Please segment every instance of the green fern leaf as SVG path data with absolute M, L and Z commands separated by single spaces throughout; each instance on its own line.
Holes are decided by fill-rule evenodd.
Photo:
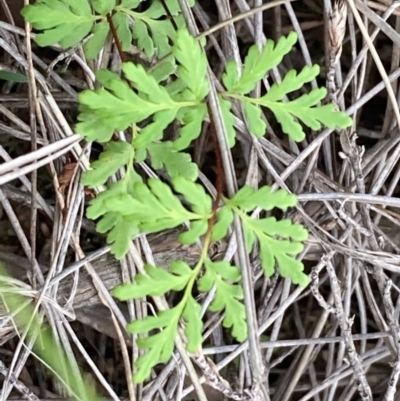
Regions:
M 127 83 L 121 79 L 115 74 L 105 70 L 97 71 L 97 79 L 106 87 L 94 91 L 88 90 L 79 94 L 81 114 L 77 118 L 81 122 L 77 124 L 76 130 L 84 135 L 91 141 L 96 140 L 100 142 L 108 142 L 115 130 L 124 130 L 130 125 L 146 118 L 160 110 L 151 103 L 141 98 L 131 89 Z
M 183 311 L 182 316 L 186 322 L 185 335 L 188 341 L 186 348 L 189 352 L 194 353 L 198 350 L 202 343 L 203 338 L 201 334 L 203 326 L 201 318 L 201 307 L 197 301 L 189 294 L 186 305 Z
M 169 76 L 176 72 L 176 67 L 175 60 L 172 54 L 171 56 L 167 56 L 161 61 L 160 61 L 149 71 L 151 74 L 156 80 L 159 83 L 166 80 Z M 168 90 L 168 85 L 165 85 L 166 89 Z M 171 95 L 171 91 L 168 91 L 170 94 Z
M 235 144 L 236 136 L 236 132 L 234 128 L 235 118 L 231 111 L 231 106 L 232 106 L 231 102 L 225 99 L 221 96 L 218 97 L 219 100 L 222 116 L 224 120 L 226 132 L 227 134 L 227 141 L 230 148 L 232 148 Z
M 137 47 L 145 53 L 149 57 L 153 57 L 156 51 L 159 58 L 163 57 L 171 51 L 171 47 L 169 42 L 175 40 L 176 34 L 171 22 L 166 16 L 166 13 L 161 3 L 157 0 L 155 0 L 147 10 L 141 13 L 131 11 L 131 9 L 138 8 L 139 2 L 135 1 L 127 1 L 116 7 L 116 10 L 123 12 L 130 15 L 134 18 L 134 24 L 132 30 L 132 37 L 137 40 Z M 174 19 L 178 26 L 183 26 L 183 19 L 178 14 L 180 10 L 178 3 L 174 0 L 168 2 L 168 7 L 172 15 L 175 15 Z
M 226 282 L 226 280 L 234 283 L 240 280 L 240 272 L 236 267 L 232 266 L 226 261 L 214 262 L 208 259 L 205 262 L 206 272 L 199 280 L 199 291 L 210 291 L 215 283 L 216 289 L 215 298 L 209 309 L 215 312 L 225 310 L 225 317 L 223 323 L 224 327 L 232 328 L 232 335 L 239 341 L 243 341 L 247 336 L 247 327 L 245 317 L 246 317 L 244 305 L 239 301 L 244 298 L 242 288 L 238 285 Z
M 208 222 L 204 220 L 200 220 L 192 222 L 191 223 L 190 228 L 185 232 L 180 234 L 178 238 L 181 244 L 188 245 L 194 244 L 199 238 L 207 232 L 208 224 Z
M 157 19 L 165 16 L 166 12 L 162 3 L 158 0 L 157 0 L 153 2 L 146 15 L 150 18 L 155 19 Z M 169 0 L 167 5 L 168 9 L 171 14 L 171 15 L 176 16 L 181 12 L 181 9 L 178 1 L 176 0 Z M 193 0 L 190 0 L 189 4 L 190 2 L 193 6 Z
M 120 42 L 123 51 L 129 51 L 132 45 L 132 34 L 129 28 L 129 19 L 128 15 L 121 12 L 116 12 L 112 17 L 113 22 L 116 30 L 117 36 Z
M 277 221 L 275 217 L 270 217 L 258 220 L 250 218 L 246 213 L 253 211 L 257 206 L 265 210 L 270 210 L 276 207 L 284 211 L 288 207 L 296 205 L 296 197 L 283 190 L 272 192 L 270 187 L 265 186 L 257 190 L 249 186 L 244 186 L 235 195 L 232 199 L 224 199 L 226 206 L 230 208 L 239 215 L 243 223 L 245 240 L 247 251 L 251 252 L 257 238 L 259 242 L 261 263 L 266 275 L 271 276 L 274 272 L 276 261 L 280 272 L 283 277 L 288 277 L 295 283 L 304 286 L 308 284 L 308 278 L 303 272 L 303 264 L 294 257 L 303 250 L 303 243 L 308 237 L 308 232 L 301 224 L 293 224 L 289 219 Z
M 93 35 L 84 45 L 84 49 L 87 59 L 91 60 L 95 58 L 99 53 L 103 47 L 109 33 L 109 25 L 107 21 L 102 21 L 96 24 L 95 24 L 92 30 Z
M 202 124 L 205 118 L 208 114 L 206 104 L 201 104 L 196 107 L 192 107 L 184 110 L 183 116 L 180 120 L 183 125 L 180 130 L 179 134 L 180 134 L 179 138 L 173 142 L 175 150 L 180 151 L 186 149 L 189 147 L 192 141 L 198 138 L 201 132 Z
M 106 202 L 110 199 L 119 197 L 122 194 L 126 192 L 124 187 L 125 183 L 123 181 L 119 181 L 108 186 L 107 190 L 102 192 L 89 202 L 89 206 L 87 210 L 87 217 L 92 219 L 96 219 L 109 211 L 106 206 Z
M 143 339 L 137 339 L 137 345 L 142 349 L 150 349 L 146 354 L 138 359 L 136 363 L 137 372 L 135 373 L 134 377 L 135 383 L 140 383 L 146 379 L 150 374 L 152 366 L 153 367 L 159 363 L 167 363 L 171 356 L 174 348 L 174 336 L 177 330 L 177 324 L 169 324 L 162 332 L 150 337 Z
M 143 49 L 145 53 L 148 57 L 152 57 L 156 54 L 158 58 L 162 58 L 166 55 L 171 52 L 170 41 L 174 41 L 176 37 L 176 33 L 169 19 L 159 20 L 149 19 L 146 21 L 150 31 L 153 44 L 152 48 L 153 52 L 152 53 L 148 52 L 145 48 Z M 179 21 L 178 25 L 181 26 L 183 20 L 177 17 L 175 19 L 176 23 Z M 145 18 L 149 18 L 147 14 L 148 12 L 143 13 Z
M 302 263 L 289 255 L 282 252 L 280 252 L 277 259 L 278 263 L 279 272 L 282 277 L 289 278 L 295 284 L 305 287 L 309 284 L 309 280 L 306 274 L 303 273 L 304 267 Z M 294 249 L 293 251 L 294 255 L 299 253 L 298 249 Z
M 212 202 L 211 198 L 205 191 L 204 187 L 189 180 L 181 176 L 178 176 L 172 180 L 174 188 L 177 192 L 181 193 L 185 198 L 191 205 L 192 210 L 199 215 L 205 217 L 209 219 L 212 208 Z
M 261 264 L 265 272 L 266 276 L 270 277 L 274 272 L 275 260 L 277 263 L 279 272 L 282 277 L 289 278 L 294 284 L 298 284 L 304 287 L 308 285 L 308 279 L 307 275 L 303 273 L 304 266 L 300 261 L 296 260 L 294 256 L 301 252 L 303 249 L 303 245 L 298 242 L 285 241 L 281 240 L 276 240 L 265 235 L 259 235 L 260 245 L 260 254 Z
M 265 135 L 266 129 L 266 125 L 265 121 L 261 118 L 262 112 L 260 107 L 249 102 L 244 102 L 244 110 L 247 124 L 249 129 L 251 133 L 257 137 L 261 137 Z
M 134 333 L 132 334 L 147 333 L 156 329 L 161 329 L 165 327 L 174 320 L 177 321 L 179 318 L 180 310 L 176 307 L 166 310 L 161 311 L 155 316 L 148 316 L 144 319 L 140 320 L 136 320 L 128 324 L 127 328 L 129 332 Z M 149 336 L 149 342 L 151 340 Z M 153 338 L 156 336 L 152 336 Z
M 301 89 L 306 83 L 310 82 L 317 77 L 320 71 L 320 67 L 317 65 L 311 66 L 304 66 L 300 73 L 294 70 L 291 70 L 286 74 L 281 83 L 274 83 L 268 92 L 267 96 L 263 97 L 267 99 L 272 102 L 282 100 L 284 96 L 285 96 L 294 91 Z
M 118 169 L 127 164 L 132 156 L 133 149 L 127 142 L 119 141 L 117 142 L 110 142 L 105 146 L 105 150 L 101 154 L 99 159 L 91 164 L 91 170 L 85 172 L 82 179 L 82 183 L 90 188 L 94 188 L 105 183 L 109 177 L 116 173 Z
M 125 301 L 129 299 L 137 299 L 148 296 L 161 296 L 172 290 L 177 291 L 181 291 L 187 284 L 193 273 L 189 266 L 183 262 L 174 262 L 171 266 L 171 273 L 162 267 L 157 267 L 150 265 L 146 265 L 145 268 L 146 274 L 136 274 L 134 283 L 124 284 L 117 287 L 112 291 L 112 295 L 119 299 L 121 301 Z M 174 264 L 180 264 L 181 266 L 174 268 Z
M 111 252 L 115 257 L 117 259 L 121 259 L 127 254 L 132 238 L 140 233 L 140 230 L 135 216 L 126 215 L 124 216 L 115 214 L 116 217 L 114 223 L 113 228 L 109 232 L 107 238 L 107 243 L 111 244 Z
M 222 81 L 226 89 L 234 91 L 235 86 L 238 82 L 239 80 L 239 76 L 237 64 L 234 60 L 228 60 L 225 66 L 225 72 L 222 76 Z
M 167 127 L 174 119 L 176 114 L 175 110 L 167 110 L 160 112 L 156 113 L 153 118 L 153 122 L 146 125 L 140 132 L 134 140 L 133 144 L 136 149 L 145 149 L 151 144 L 162 139 L 163 132 Z M 145 154 L 142 160 L 136 157 L 136 161 L 139 162 L 144 160 Z
M 134 9 L 138 7 L 142 0 L 121 0 L 120 5 L 120 7 L 122 7 L 130 9 Z
M 270 186 L 264 186 L 257 190 L 252 187 L 246 185 L 241 188 L 234 196 L 232 199 L 227 199 L 225 203 L 239 207 L 244 211 L 249 212 L 253 210 L 257 207 L 260 207 L 265 210 L 271 210 L 276 207 L 286 211 L 286 208 L 295 206 L 297 202 L 296 196 L 282 189 L 272 192 Z
M 100 142 L 108 142 L 115 130 L 124 130 L 132 124 L 137 123 L 159 112 L 166 110 L 177 111 L 181 105 L 175 102 L 169 97 L 168 92 L 159 85 L 151 75 L 146 73 L 142 66 L 136 66 L 132 63 L 123 63 L 123 69 L 138 89 L 143 92 L 142 96 L 131 89 L 127 82 L 123 80 L 116 74 L 106 70 L 101 70 L 96 73 L 96 77 L 104 87 L 94 91 L 90 90 L 84 91 L 79 95 L 81 112 L 77 119 L 82 122 L 77 124 L 76 129 L 90 140 L 96 140 Z
M 149 212 L 150 205 L 143 205 L 133 196 L 129 194 L 124 192 L 115 197 L 111 197 L 105 200 L 104 204 L 108 211 L 111 211 L 119 214 L 123 216 L 127 216 L 132 213 L 139 218 L 144 218 L 143 216 L 148 214 Z M 138 190 L 138 186 L 134 189 Z M 148 187 L 143 184 L 146 188 Z
M 140 64 L 136 64 L 129 62 L 123 63 L 122 68 L 124 72 L 126 77 L 134 84 L 136 89 L 140 92 L 147 95 L 147 100 L 160 105 L 160 109 L 168 109 L 176 107 L 167 90 L 162 86 L 160 86 L 153 76 L 146 71 L 144 67 Z
M 351 125 L 352 120 L 345 112 L 337 112 L 333 104 L 328 104 L 318 107 L 309 107 L 315 104 L 313 97 L 314 93 L 312 92 L 295 100 L 294 104 L 297 109 L 296 116 L 305 124 L 313 129 L 322 124 L 330 128 L 334 128 L 338 127 L 344 129 Z M 322 88 L 321 93 L 325 94 L 327 89 Z M 319 98 L 318 93 L 316 94 Z
M 173 210 L 168 207 L 164 207 L 160 200 L 145 183 L 139 183 L 134 186 L 134 195 L 123 193 L 117 197 L 113 197 L 105 200 L 105 205 L 109 211 L 113 211 L 127 217 L 130 213 L 135 215 L 139 222 L 144 223 L 168 219 L 175 221 L 184 221 L 192 216 L 181 204 L 179 210 Z M 166 193 L 169 189 L 168 185 L 163 184 Z M 153 178 L 149 181 L 152 182 Z
M 156 79 L 141 66 L 129 62 L 123 64 L 122 68 L 126 76 L 134 86 L 137 92 L 130 87 L 127 82 L 114 73 L 106 70 L 101 70 L 96 73 L 96 77 L 104 87 L 94 91 L 85 91 L 80 94 L 81 112 L 78 118 L 77 131 L 83 134 L 90 140 L 96 140 L 102 142 L 109 141 L 115 130 L 124 130 L 131 125 L 138 123 L 147 118 L 153 116 L 155 124 L 143 129 L 148 132 L 147 139 L 140 139 L 140 134 L 137 140 L 142 148 L 153 140 L 162 136 L 162 131 L 176 116 L 180 109 L 185 109 L 182 113 L 183 123 L 188 125 L 182 129 L 180 143 L 188 143 L 199 135 L 202 122 L 206 115 L 205 105 L 197 106 L 194 101 L 186 101 L 178 102 L 172 99 L 167 89 L 159 85 Z M 168 161 L 165 156 L 163 162 L 155 160 L 156 164 L 175 166 L 179 164 L 174 161 Z M 184 172 L 188 166 L 188 161 L 180 170 L 180 174 Z M 192 165 L 185 175 L 192 174 L 194 170 Z M 153 153 L 157 151 L 157 144 L 153 150 L 147 149 Z M 180 156 L 182 162 L 186 156 Z M 144 157 L 142 152 L 140 157 Z
M 157 365 L 164 347 L 169 349 L 172 348 L 174 343 L 170 341 L 165 341 L 165 337 L 161 336 L 161 333 L 149 338 L 155 340 L 153 344 L 146 343 L 142 340 L 137 340 L 138 345 L 140 342 L 140 348 L 146 349 L 152 347 L 144 356 L 138 358 L 135 365 L 136 365 L 137 370 L 134 376 L 134 383 L 141 383 L 150 376 L 152 368 Z M 169 332 L 171 332 L 172 326 Z
M 97 232 L 101 233 L 105 233 L 109 231 L 114 227 L 115 223 L 118 218 L 118 214 L 113 212 L 106 212 L 98 222 L 96 225 L 96 228 Z
M 105 15 L 111 12 L 115 6 L 116 4 L 115 0 L 91 0 L 91 3 L 94 9 L 98 14 Z
M 233 221 L 234 217 L 232 210 L 228 207 L 222 207 L 217 213 L 217 220 L 213 227 L 212 232 L 212 237 L 211 237 L 213 241 L 219 241 L 227 235 L 229 227 L 230 227 Z
M 269 237 L 278 236 L 284 238 L 289 238 L 296 241 L 305 241 L 308 237 L 308 233 L 302 225 L 292 223 L 290 219 L 286 219 L 277 221 L 275 217 L 269 217 L 262 219 L 250 219 L 252 223 L 249 223 L 254 231 L 260 233 L 267 233 Z
M 168 173 L 172 178 L 180 176 L 193 181 L 197 179 L 198 175 L 198 168 L 196 164 L 191 161 L 191 157 L 189 154 L 182 152 L 178 152 L 175 148 L 172 142 L 167 141 L 160 143 L 152 143 L 147 147 L 151 160 L 151 164 L 154 169 L 160 169 L 164 166 Z
M 177 212 L 182 214 L 187 213 L 185 208 L 183 207 L 181 202 L 178 197 L 175 196 L 169 186 L 159 180 L 153 179 L 149 181 L 149 183 L 152 193 L 157 197 L 159 201 L 162 206 L 169 210 L 173 210 Z M 143 194 L 140 194 L 142 202 L 146 202 L 149 195 L 144 192 Z
M 318 106 L 319 102 L 326 96 L 326 89 L 313 89 L 309 94 L 292 101 L 283 101 L 284 97 L 290 93 L 303 87 L 305 83 L 311 82 L 318 75 L 320 70 L 318 66 L 306 66 L 298 73 L 292 70 L 287 73 L 281 83 L 274 83 L 266 95 L 258 99 L 242 96 L 253 90 L 258 81 L 264 77 L 270 69 L 278 65 L 293 46 L 297 40 L 297 35 L 293 32 L 286 37 L 282 37 L 275 46 L 273 41 L 269 40 L 260 53 L 257 46 L 252 46 L 246 56 L 242 75 L 239 77 L 235 61 L 228 62 L 223 77 L 223 82 L 228 92 L 223 95 L 240 99 L 243 103 L 247 122 L 250 132 L 258 137 L 264 135 L 266 126 L 261 116 L 260 105 L 269 108 L 274 114 L 277 120 L 281 124 L 283 132 L 289 135 L 294 141 L 302 141 L 305 137 L 302 126 L 295 120 L 298 119 L 311 129 L 318 130 L 324 125 L 330 128 L 346 128 L 352 125 L 352 119 L 343 112 L 335 110 L 333 105 Z M 230 103 L 220 103 L 226 126 L 230 128 L 229 137 L 234 137 L 232 117 L 230 117 Z M 230 138 L 230 147 L 233 142 Z
M 219 275 L 225 280 L 227 280 L 231 282 L 237 282 L 241 279 L 240 271 L 236 266 L 232 266 L 229 262 L 225 261 L 212 261 L 212 262 L 208 260 L 206 263 L 206 266 L 210 267 Z
M 187 221 L 203 221 L 202 227 L 211 215 L 211 205 L 207 211 L 207 205 L 210 205 L 210 199 L 205 193 L 201 195 L 201 192 L 194 183 L 181 177 L 174 184 L 176 191 L 182 191 L 187 199 L 192 205 L 193 212 L 186 210 L 177 198 L 173 195 L 169 186 L 156 179 L 150 179 L 148 185 L 139 182 L 133 185 L 133 195 L 119 191 L 114 186 L 112 195 L 108 194 L 107 191 L 91 202 L 88 212 L 89 217 L 102 215 L 108 212 L 114 212 L 122 218 L 118 220 L 121 225 L 125 218 L 134 225 L 133 233 L 137 234 L 137 226 L 144 233 L 158 232 L 170 228 L 176 227 Z M 107 241 L 112 242 L 118 240 L 118 244 L 126 246 L 132 238 L 123 226 L 124 230 L 119 230 L 119 225 L 110 232 Z M 199 195 L 197 199 L 192 199 L 190 194 L 185 193 L 186 188 L 191 188 Z M 190 231 L 190 235 L 198 231 L 198 225 L 194 224 L 195 230 Z M 202 234 L 204 230 L 201 230 L 196 239 Z M 183 184 L 182 180 L 187 182 Z M 112 232 L 115 233 L 110 237 Z M 121 241 L 125 239 L 126 242 Z
M 174 342 L 177 331 L 178 323 L 181 312 L 181 308 L 180 305 L 170 310 L 162 311 L 156 316 L 147 317 L 143 320 L 138 320 L 131 323 L 127 326 L 127 330 L 133 333 L 146 333 L 156 329 L 163 329 L 159 333 L 145 338 L 141 338 L 136 341 L 139 348 L 149 350 L 136 361 L 136 365 L 137 371 L 135 372 L 134 379 L 136 383 L 141 383 L 150 375 L 151 369 L 159 363 L 167 362 L 171 357 L 174 347 Z
M 139 224 L 140 222 L 132 211 L 126 209 L 126 204 L 133 201 L 126 193 L 126 181 L 122 180 L 110 185 L 107 190 L 99 194 L 95 199 L 91 200 L 87 212 L 87 218 L 95 219 L 102 217 L 98 223 L 96 228 L 101 232 L 105 232 L 109 231 L 107 238 L 107 242 L 111 244 L 111 252 L 119 259 L 126 255 L 129 248 L 129 244 L 133 237 L 140 233 Z
M 137 40 L 137 48 L 143 51 L 149 57 L 153 57 L 155 52 L 153 40 L 149 34 L 148 30 L 148 26 L 143 21 L 136 17 L 134 27 L 132 30 L 132 38 Z
M 352 125 L 352 119 L 346 113 L 337 111 L 332 104 L 321 106 L 317 104 L 325 97 L 327 92 L 325 88 L 318 89 L 314 89 L 308 94 L 304 95 L 293 101 L 285 102 L 271 101 L 269 97 L 269 93 L 256 101 L 257 103 L 269 108 L 274 114 L 277 120 L 281 125 L 283 131 L 296 141 L 300 141 L 304 139 L 305 135 L 301 126 L 294 118 L 300 119 L 307 126 L 314 130 L 319 130 L 323 124 L 330 128 L 338 127 L 343 129 Z M 275 99 L 275 96 L 280 90 L 273 92 L 272 98 Z M 247 101 L 253 101 L 251 98 Z
M 268 233 L 271 236 L 278 236 L 282 238 L 290 238 L 296 241 L 302 242 L 308 239 L 308 233 L 306 229 L 300 224 L 293 224 L 291 220 L 289 219 L 278 220 L 274 217 L 263 218 L 265 219 L 254 220 L 253 224 L 263 231 Z
M 246 239 L 246 244 L 248 252 L 252 250 L 255 238 L 258 239 L 260 246 L 260 254 L 261 264 L 268 278 L 274 273 L 275 261 L 277 262 L 279 271 L 282 276 L 290 278 L 293 283 L 305 286 L 308 284 L 308 277 L 303 272 L 304 267 L 302 263 L 296 260 L 295 256 L 303 250 L 303 244 L 295 239 L 307 240 L 307 233 L 305 229 L 299 225 L 293 224 L 289 221 L 280 225 L 278 224 L 273 225 L 273 220 L 266 219 L 264 220 L 255 220 L 245 215 L 241 215 Z M 272 238 L 277 232 L 280 237 L 292 238 L 292 241 Z
M 43 32 L 39 33 L 36 37 L 36 42 L 41 46 L 49 46 L 58 43 L 64 48 L 66 48 L 77 45 L 80 41 L 90 33 L 96 18 L 92 13 L 90 5 L 87 0 L 38 0 L 35 4 L 26 6 L 22 9 L 21 13 L 26 20 L 31 23 L 34 28 Z
M 179 77 L 183 80 L 189 89 L 194 95 L 195 99 L 200 102 L 207 96 L 209 89 L 206 77 L 208 64 L 206 56 L 198 41 L 193 38 L 186 29 L 178 29 L 176 40 L 173 47 L 173 53 L 179 64 L 177 72 Z
M 186 85 L 184 81 L 179 78 L 171 82 L 167 83 L 165 87 L 170 95 L 177 101 L 185 101 L 189 99 L 194 99 L 193 95 L 190 91 L 186 89 Z M 182 93 L 186 93 L 183 96 Z
M 287 37 L 281 37 L 276 44 L 271 40 L 268 40 L 261 53 L 256 45 L 253 45 L 249 50 L 248 54 L 245 59 L 243 72 L 241 77 L 238 76 L 235 65 L 231 62 L 227 65 L 227 69 L 223 77 L 223 82 L 228 91 L 238 94 L 247 94 L 253 90 L 258 81 L 265 77 L 268 71 L 280 64 L 284 56 L 290 52 L 293 46 L 297 41 L 297 35 L 295 32 L 291 32 Z

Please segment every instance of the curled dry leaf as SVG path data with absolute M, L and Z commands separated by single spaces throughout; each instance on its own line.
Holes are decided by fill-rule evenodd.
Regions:
M 69 163 L 65 164 L 62 173 L 58 176 L 59 184 L 59 193 L 63 193 L 65 189 L 69 186 L 72 179 L 75 173 L 75 168 L 76 170 L 77 163 L 76 162 L 74 163 Z
M 329 34 L 330 54 L 330 58 L 334 60 L 334 64 L 336 64 L 341 56 L 342 50 L 343 39 L 345 34 L 346 29 L 347 11 L 347 4 L 345 0 L 335 0 L 332 7 L 332 11 L 329 16 L 329 23 L 328 30 Z

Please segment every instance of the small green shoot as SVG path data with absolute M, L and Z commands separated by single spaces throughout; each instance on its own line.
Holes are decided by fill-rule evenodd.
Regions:
M 50 373 L 61 382 L 69 394 L 75 399 L 82 401 L 91 401 L 100 399 L 92 383 L 85 379 L 82 373 L 76 371 L 75 364 L 71 360 L 72 355 L 67 355 L 65 351 L 59 346 L 59 342 L 54 337 L 51 330 L 34 314 L 33 299 L 31 303 L 24 297 L 19 294 L 20 289 L 7 280 L 8 276 L 7 270 L 0 264 L 0 285 L 1 299 L 4 303 L 5 309 L 16 313 L 13 318 L 17 328 L 20 332 L 27 333 L 27 338 L 34 341 L 33 350 L 47 365 L 50 369 Z

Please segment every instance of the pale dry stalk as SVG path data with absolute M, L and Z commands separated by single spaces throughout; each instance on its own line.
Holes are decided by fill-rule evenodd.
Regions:
M 329 59 L 327 77 L 327 86 L 330 99 L 339 109 L 337 99 L 337 92 L 335 74 L 336 76 L 336 67 L 342 53 L 343 41 L 346 29 L 347 11 L 347 4 L 345 0 L 335 0 L 333 4 L 331 14 L 330 12 L 328 20 L 329 52 Z

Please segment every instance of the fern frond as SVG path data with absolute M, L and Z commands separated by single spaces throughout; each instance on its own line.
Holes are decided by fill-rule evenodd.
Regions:
M 85 37 L 90 33 L 95 23 L 96 18 L 93 14 L 88 0 L 38 0 L 35 4 L 26 6 L 22 9 L 21 13 L 26 20 L 30 22 L 35 29 L 43 31 L 36 36 L 36 42 L 41 46 L 49 46 L 58 43 L 64 48 L 75 46 Z
M 148 296 L 161 296 L 172 290 L 177 291 L 181 291 L 187 284 L 193 273 L 189 266 L 185 263 L 181 261 L 175 261 L 170 266 L 171 273 L 162 267 L 157 267 L 150 265 L 145 265 L 145 270 L 146 274 L 136 274 L 134 283 L 129 283 L 116 287 L 113 291 L 113 295 L 122 301 L 130 299 L 137 299 Z
M 236 64 L 234 61 L 228 61 L 226 68 L 226 72 L 223 76 L 223 82 L 227 90 L 233 93 L 240 94 L 246 94 L 252 91 L 257 83 L 267 75 L 268 71 L 280 64 L 284 56 L 291 51 L 292 47 L 297 41 L 297 33 L 292 32 L 286 37 L 281 37 L 276 44 L 272 40 L 268 40 L 261 53 L 256 45 L 251 46 L 245 59 L 242 76 L 238 76 Z
M 133 152 L 133 148 L 129 143 L 121 141 L 116 142 L 110 142 L 106 144 L 105 149 L 101 154 L 98 160 L 91 164 L 91 170 L 85 172 L 81 182 L 91 188 L 95 188 L 105 183 L 107 179 L 117 172 L 122 167 L 128 164 L 128 161 L 132 158 Z
M 149 316 L 142 320 L 137 320 L 129 324 L 126 328 L 132 333 L 147 333 L 159 328 L 161 331 L 148 337 L 137 339 L 136 344 L 142 349 L 148 351 L 136 361 L 136 370 L 134 378 L 137 383 L 143 382 L 151 374 L 151 369 L 159 363 L 166 363 L 170 358 L 174 348 L 174 342 L 177 331 L 178 324 L 182 309 L 179 304 L 177 307 L 168 310 L 162 311 L 156 316 Z
M 286 219 L 278 221 L 273 217 L 264 218 L 259 220 L 249 217 L 247 213 L 253 211 L 257 206 L 266 211 L 276 208 L 284 210 L 296 204 L 296 197 L 283 190 L 272 192 L 270 187 L 265 186 L 257 190 L 249 186 L 245 186 L 238 191 L 232 199 L 225 199 L 226 205 L 239 215 L 243 223 L 245 237 L 246 247 L 249 253 L 253 248 L 257 238 L 260 246 L 260 254 L 261 264 L 267 276 L 271 276 L 275 270 L 275 263 L 277 262 L 280 274 L 284 277 L 289 277 L 294 283 L 304 286 L 308 285 L 308 278 L 303 272 L 304 265 L 294 257 L 303 250 L 303 243 L 308 237 L 308 232 L 301 224 L 293 224 L 290 220 Z
M 251 133 L 257 137 L 264 136 L 266 129 L 266 124 L 262 116 L 261 105 L 271 110 L 282 127 L 283 132 L 290 136 L 291 140 L 298 141 L 304 140 L 305 136 L 302 126 L 298 123 L 296 118 L 313 130 L 318 130 L 324 125 L 330 128 L 347 128 L 352 124 L 352 120 L 346 113 L 336 110 L 333 105 L 320 106 L 319 103 L 325 98 L 327 93 L 325 88 L 315 88 L 309 94 L 303 95 L 298 99 L 291 101 L 284 100 L 289 93 L 299 90 L 307 83 L 316 78 L 320 70 L 318 66 L 306 66 L 298 73 L 293 70 L 289 71 L 280 83 L 274 83 L 268 92 L 260 98 L 252 98 L 245 95 L 253 90 L 257 82 L 265 76 L 269 70 L 281 62 L 283 58 L 291 49 L 297 40 L 297 36 L 294 32 L 285 37 L 281 37 L 275 46 L 274 42 L 269 40 L 260 53 L 256 46 L 251 47 L 245 59 L 245 63 L 242 75 L 239 77 L 235 61 L 229 61 L 226 66 L 226 70 L 223 76 L 223 82 L 227 90 L 223 97 L 230 97 L 240 100 L 243 104 L 247 123 Z M 228 131 L 229 138 L 235 135 L 231 127 L 233 124 L 230 115 L 230 102 L 226 100 L 220 104 Z M 229 144 L 233 147 L 234 140 L 230 139 Z
M 224 310 L 225 314 L 223 325 L 228 328 L 232 328 L 232 335 L 239 341 L 243 341 L 247 336 L 246 314 L 244 306 L 240 301 L 243 297 L 243 292 L 241 286 L 236 284 L 240 279 L 240 273 L 238 268 L 230 265 L 228 261 L 220 261 L 218 262 L 207 259 L 205 261 L 206 272 L 199 280 L 199 290 L 206 292 L 210 291 L 214 284 L 216 287 L 216 293 L 215 298 L 209 309 L 215 312 Z

